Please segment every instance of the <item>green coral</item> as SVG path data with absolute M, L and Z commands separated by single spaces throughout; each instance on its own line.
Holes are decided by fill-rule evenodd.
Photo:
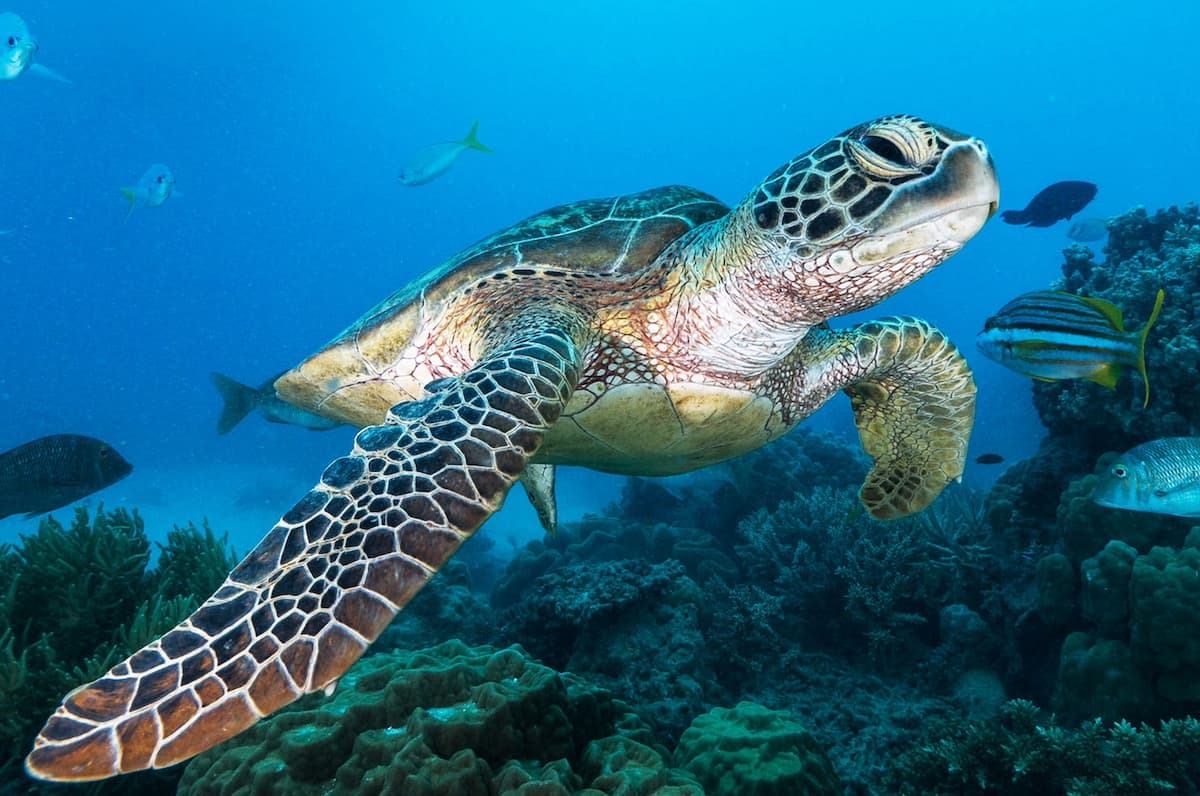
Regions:
M 283 795 L 410 793 L 414 794 L 573 793 L 584 787 L 629 794 L 702 794 L 693 776 L 665 764 L 666 750 L 656 744 L 647 726 L 611 695 L 572 675 L 559 673 L 530 659 L 520 648 L 470 647 L 452 640 L 429 650 L 375 654 L 360 661 L 342 680 L 332 698 L 309 697 L 190 762 L 178 790 L 187 796 L 241 792 Z
M 17 579 L 17 595 L 11 614 L 16 621 L 49 636 L 50 642 L 60 656 L 77 661 L 108 641 L 114 628 L 135 611 L 138 605 L 150 597 L 152 590 L 146 575 L 152 549 L 139 514 L 121 509 L 98 513 L 90 523 L 86 507 L 78 507 L 72 524 L 66 528 L 51 515 L 41 522 L 35 535 L 23 536 Z
M 155 578 L 157 593 L 168 597 L 189 596 L 205 598 L 218 587 L 237 563 L 237 558 L 229 543 L 227 534 L 216 535 L 205 520 L 198 529 L 193 522 L 182 528 L 177 526 L 167 532 L 167 543 L 160 546 Z
M 115 663 L 169 629 L 192 612 L 219 585 L 236 561 L 226 539 L 213 534 L 207 525 L 173 529 L 155 567 L 150 567 L 151 547 L 141 516 L 135 511 L 99 509 L 93 517 L 81 506 L 68 527 L 51 516 L 42 520 L 35 534 L 23 537 L 20 547 L 0 546 L 0 710 L 0 792 L 42 793 L 53 788 L 27 779 L 20 764 L 41 725 L 68 691 L 103 674 Z M 104 792 L 162 792 L 173 787 L 171 775 L 145 774 L 122 778 L 98 787 Z
M 928 511 L 911 518 L 881 524 L 863 516 L 854 493 L 818 487 L 809 495 L 780 503 L 774 511 L 759 510 L 737 525 L 738 544 L 735 549 L 740 567 L 755 587 L 763 589 L 766 599 L 782 601 L 756 619 L 772 619 L 773 629 L 784 637 L 813 636 L 854 644 L 865 639 L 869 656 L 877 661 L 894 666 L 915 629 L 936 617 L 944 604 L 958 602 L 978 604 L 989 588 L 994 567 L 986 543 L 988 531 L 981 508 L 968 494 L 952 491 Z
M 1166 721 L 1156 728 L 1144 724 L 1138 727 L 1122 720 L 1108 726 L 1098 719 L 1083 723 L 1078 729 L 1064 729 L 1026 700 L 1012 700 L 1006 705 L 999 720 L 987 721 L 950 720 L 933 727 L 924 743 L 897 758 L 888 783 L 901 794 L 973 796 L 986 794 L 1000 796 L 1125 796 L 1133 794 L 1195 793 L 1200 783 L 1200 721 L 1190 718 Z
M 1156 546 L 1148 554 L 1140 556 L 1133 563 L 1131 589 L 1130 645 L 1135 656 L 1145 669 L 1154 673 L 1159 694 L 1170 701 L 1200 702 L 1200 550 L 1189 548 L 1178 550 Z
M 1081 564 L 1081 602 L 1083 618 L 1096 624 L 1099 634 L 1116 638 L 1124 638 L 1127 632 L 1130 608 L 1130 582 L 1137 551 L 1134 547 L 1115 539 L 1108 542 L 1104 549 Z
M 1070 634 L 1063 643 L 1060 654 L 1057 686 L 1054 696 L 1055 708 L 1064 716 L 1079 720 L 1099 717 L 1107 721 L 1126 719 L 1142 720 L 1154 717 L 1157 708 L 1152 681 L 1137 664 L 1128 645 L 1122 640 L 1097 638 L 1087 633 L 1077 632 Z
M 1064 626 L 1071 617 L 1075 609 L 1078 579 L 1075 570 L 1067 556 L 1060 553 L 1052 553 L 1040 559 L 1036 566 L 1036 580 L 1038 595 L 1038 613 L 1048 626 Z
M 1057 528 L 1067 555 L 1075 565 L 1100 552 L 1110 540 L 1120 540 L 1142 552 L 1148 551 L 1154 545 L 1179 544 L 1188 530 L 1188 523 L 1180 519 L 1153 514 L 1121 510 L 1097 505 L 1091 498 L 1098 480 L 1097 475 L 1086 475 L 1071 482 L 1060 496 L 1057 511 Z M 1097 466 L 1104 469 L 1109 462 L 1102 458 Z
M 742 796 L 788 796 L 795 794 L 817 796 L 841 794 L 842 788 L 825 753 L 803 726 L 794 720 L 787 711 L 775 711 L 750 702 L 743 702 L 732 708 L 716 708 L 696 718 L 682 736 L 675 752 L 675 764 L 691 772 L 710 794 L 738 794 Z

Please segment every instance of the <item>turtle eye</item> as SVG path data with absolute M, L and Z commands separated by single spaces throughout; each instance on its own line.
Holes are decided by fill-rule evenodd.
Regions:
M 1114 478 L 1123 479 L 1128 476 L 1128 470 L 1126 466 L 1121 464 L 1117 464 L 1110 469 L 1110 473 Z
M 872 152 L 890 162 L 906 168 L 911 168 L 913 165 L 906 154 L 895 142 L 881 136 L 868 134 L 860 138 L 860 143 Z
M 882 119 L 861 128 L 847 138 L 847 151 L 868 175 L 884 179 L 911 178 L 923 172 L 936 157 L 937 150 L 927 126 L 912 117 L 897 116 Z

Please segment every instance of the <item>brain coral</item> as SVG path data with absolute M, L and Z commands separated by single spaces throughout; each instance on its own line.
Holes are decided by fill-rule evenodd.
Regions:
M 842 793 L 842 788 L 825 753 L 801 724 L 792 719 L 787 711 L 775 711 L 750 702 L 743 702 L 732 708 L 716 708 L 696 718 L 681 738 L 675 753 L 675 763 L 694 773 L 709 794 L 737 794 L 741 796 L 821 796 Z
M 670 793 L 702 793 L 688 773 L 669 769 L 647 726 L 611 695 L 569 674 L 561 674 L 528 658 L 520 648 L 469 647 L 455 640 L 425 651 L 378 654 L 363 660 L 344 677 L 331 699 L 310 698 L 197 758 L 187 767 L 178 793 L 190 796 L 243 793 L 301 796 L 323 794 L 408 794 L 573 793 L 601 778 L 608 793 L 650 794 L 670 786 Z

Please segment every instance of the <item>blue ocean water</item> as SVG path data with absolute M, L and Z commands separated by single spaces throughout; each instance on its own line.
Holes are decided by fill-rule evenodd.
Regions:
M 42 43 L 39 60 L 73 80 L 69 86 L 27 75 L 0 86 L 1 155 L 0 236 L 0 451 L 52 432 L 87 433 L 112 442 L 136 467 L 133 475 L 94 498 L 143 510 L 153 535 L 205 516 L 244 552 L 352 441 L 349 429 L 315 433 L 249 419 L 226 437 L 213 431 L 220 404 L 207 376 L 214 369 L 254 385 L 298 361 L 396 288 L 486 234 L 551 204 L 680 182 L 735 203 L 777 165 L 846 128 L 887 113 L 913 113 L 986 139 L 1002 180 L 1002 208 L 1018 208 L 1051 181 L 1080 178 L 1100 184 L 1100 195 L 1084 215 L 1111 215 L 1140 204 L 1152 209 L 1196 199 L 1200 167 L 1191 155 L 1200 114 L 1195 97 L 1197 7 L 1179 3 L 991 3 L 903 7 L 890 3 L 482 3 L 426 4 L 29 2 L 16 8 Z M 1027 381 L 975 355 L 971 341 L 986 317 L 1016 293 L 1045 287 L 1058 276 L 1066 224 L 1039 231 L 993 221 L 959 256 L 869 314 L 908 313 L 931 318 L 967 351 L 981 389 L 973 452 L 997 451 L 1011 460 L 1035 449 L 1040 434 Z M 461 138 L 476 119 L 491 154 L 469 152 L 441 179 L 410 189 L 395 179 L 407 156 L 428 143 Z M 171 166 L 181 194 L 161 207 L 127 212 L 119 191 L 156 161 Z M 620 479 L 576 471 L 564 473 L 560 504 L 567 519 L 614 498 Z M 489 528 L 494 533 L 535 534 L 533 514 L 518 495 Z M 854 428 L 840 396 L 808 423 L 851 436 Z M 0 520 L 0 542 L 36 528 L 34 521 Z M 995 472 L 971 467 L 966 482 L 985 486 Z

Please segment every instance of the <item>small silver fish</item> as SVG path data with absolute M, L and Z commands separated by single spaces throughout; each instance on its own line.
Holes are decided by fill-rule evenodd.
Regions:
M 1076 378 L 1086 379 L 1115 389 L 1122 365 L 1136 368 L 1145 385 L 1144 405 L 1148 403 L 1149 387 L 1145 365 L 1145 344 L 1148 332 L 1156 320 L 1161 309 L 1164 293 L 1159 290 L 1149 321 L 1137 332 L 1125 330 L 1120 309 L 1107 301 L 1058 291 L 1037 291 L 1021 295 L 1007 304 L 988 320 L 976 339 L 977 348 L 990 359 L 1018 373 L 1038 380 L 1049 381 Z
M 1106 507 L 1191 518 L 1200 517 L 1200 437 L 1176 437 L 1159 439 L 1139 445 L 1121 455 L 1100 478 L 1092 496 L 1093 502 Z
M 478 141 L 477 132 L 480 122 L 476 121 L 468 134 L 462 141 L 446 142 L 429 145 L 417 151 L 401 170 L 398 178 L 401 184 L 408 186 L 415 186 L 427 183 L 440 176 L 450 169 L 462 153 L 468 149 L 489 153 L 493 151 Z
M 153 164 L 140 178 L 136 186 L 122 188 L 121 193 L 130 203 L 129 213 L 139 206 L 150 207 L 158 207 L 165 203 L 174 193 L 175 185 L 175 179 L 170 171 L 164 164 Z
M 71 81 L 48 67 L 35 63 L 35 57 L 39 49 L 38 41 L 32 37 L 26 24 L 20 16 L 11 12 L 2 12 L 0 16 L 0 51 L 2 58 L 0 62 L 0 80 L 14 80 L 26 71 L 69 84 Z
M 1069 228 L 1067 235 L 1070 239 L 1079 242 L 1092 242 L 1104 239 L 1108 235 L 1107 224 L 1107 219 L 1101 218 L 1087 218 L 1073 222 Z

